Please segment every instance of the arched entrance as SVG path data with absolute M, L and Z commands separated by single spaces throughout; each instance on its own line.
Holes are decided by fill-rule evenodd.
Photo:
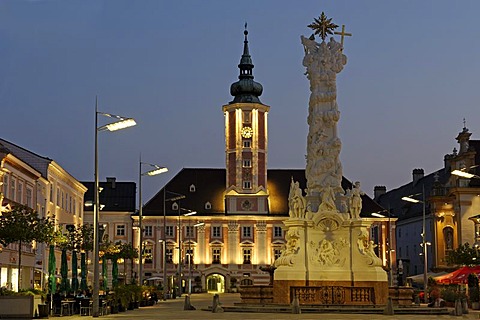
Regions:
M 210 292 L 223 293 L 225 290 L 225 278 L 224 276 L 220 274 L 215 273 L 208 276 L 207 277 L 207 291 Z

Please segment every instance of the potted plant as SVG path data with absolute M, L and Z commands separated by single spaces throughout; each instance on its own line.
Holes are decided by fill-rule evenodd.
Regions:
M 478 275 L 471 273 L 473 274 L 469 274 L 468 279 L 468 290 L 469 298 L 471 305 L 472 309 L 476 310 L 480 310 L 480 306 L 479 299 L 480 301 L 479 292 L 479 280 L 477 276 Z

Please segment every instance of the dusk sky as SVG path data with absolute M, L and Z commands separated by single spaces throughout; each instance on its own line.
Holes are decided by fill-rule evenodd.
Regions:
M 348 63 L 337 78 L 338 103 L 341 116 L 338 129 L 342 144 L 341 157 L 345 178 L 361 181 L 363 191 L 372 196 L 374 185 L 384 185 L 390 190 L 410 181 L 413 168 L 424 168 L 426 173 L 442 168 L 444 155 L 459 147 L 454 138 L 462 130 L 464 117 L 473 139 L 480 139 L 480 30 L 479 23 L 480 1 L 379 1 L 288 1 L 284 0 L 258 1 L 166 1 L 78 0 L 38 1 L 2 0 L 0 4 L 0 83 L 1 137 L 38 154 L 55 160 L 80 181 L 94 181 L 94 146 L 95 96 L 98 95 L 100 111 L 136 118 L 138 126 L 121 131 L 99 133 L 99 152 L 100 180 L 105 182 L 105 177 L 117 177 L 118 181 L 137 181 L 139 154 L 144 161 L 169 167 L 169 173 L 143 179 L 144 202 L 148 201 L 161 187 L 184 167 L 224 168 L 225 164 L 224 121 L 222 106 L 232 100 L 229 91 L 231 83 L 237 81 L 239 71 L 237 67 L 242 53 L 244 24 L 248 23 L 250 53 L 253 59 L 255 80 L 263 85 L 262 103 L 270 105 L 268 168 L 305 168 L 309 84 L 302 65 L 303 53 L 299 35 L 309 36 L 312 32 L 307 26 L 323 11 L 338 25 L 344 24 L 353 35 L 344 40 Z M 105 124 L 106 118 L 99 118 L 100 124 Z

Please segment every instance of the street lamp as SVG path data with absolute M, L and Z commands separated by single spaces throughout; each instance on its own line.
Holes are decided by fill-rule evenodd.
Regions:
M 166 185 L 163 190 L 163 239 L 162 239 L 164 244 L 163 259 L 163 264 L 162 262 L 163 270 L 163 300 L 165 301 L 167 298 L 167 283 L 168 285 L 167 279 L 166 258 L 167 258 L 166 253 L 166 202 L 169 201 L 175 201 L 180 200 L 185 198 L 186 196 L 184 195 L 169 191 L 166 190 Z M 167 192 L 171 194 L 175 195 L 175 197 L 167 199 L 166 198 L 166 194 Z
M 134 119 L 101 112 L 98 111 L 98 101 L 96 97 L 95 108 L 95 139 L 94 174 L 95 178 L 94 189 L 93 218 L 94 229 L 93 240 L 93 249 L 94 253 L 93 268 L 93 289 L 92 296 L 93 300 L 92 309 L 92 317 L 99 317 L 99 186 L 98 163 L 98 132 L 107 131 L 115 131 L 136 125 L 136 123 Z M 115 120 L 114 122 L 98 127 L 98 116 L 100 115 L 111 118 Z
M 154 176 L 168 171 L 167 167 L 162 167 L 154 164 L 146 163 L 141 161 L 141 157 L 140 155 L 139 166 L 139 238 L 140 242 L 139 247 L 139 256 L 140 256 L 138 269 L 139 275 L 139 284 L 142 285 L 143 283 L 143 230 L 142 226 L 143 214 L 142 191 L 142 176 L 146 175 L 149 176 Z M 148 165 L 154 169 L 142 173 L 142 165 Z
M 422 247 L 424 259 L 424 272 L 423 276 L 424 284 L 424 301 L 427 302 L 428 290 L 428 263 L 427 250 L 427 246 L 432 243 L 426 241 L 426 212 L 425 193 L 425 189 L 423 184 L 422 186 L 422 192 L 420 193 L 409 196 L 405 196 L 401 198 L 402 200 L 413 203 L 422 203 L 422 233 L 421 232 L 422 241 L 421 245 Z M 422 200 L 415 199 L 413 197 L 418 195 L 422 195 Z
M 178 260 L 179 258 L 177 271 L 178 275 L 177 283 L 178 289 L 178 295 L 180 298 L 182 291 L 181 292 L 182 276 L 181 278 L 182 271 L 182 237 L 181 216 L 181 211 L 188 211 L 182 216 L 189 216 L 194 215 L 198 212 L 183 208 L 181 208 L 179 204 L 178 207 L 178 249 L 179 251 Z

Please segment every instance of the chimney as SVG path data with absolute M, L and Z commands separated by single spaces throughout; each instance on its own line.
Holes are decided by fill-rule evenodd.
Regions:
M 115 189 L 116 185 L 116 178 L 114 177 L 108 177 L 106 178 L 107 182 L 107 183 L 111 183 L 111 188 L 114 189 Z
M 378 198 L 382 195 L 386 193 L 386 186 L 375 186 L 374 189 L 374 200 L 378 200 Z
M 413 174 L 412 172 L 413 178 L 413 184 L 415 185 L 420 179 L 424 177 L 424 170 L 422 169 L 413 169 Z

